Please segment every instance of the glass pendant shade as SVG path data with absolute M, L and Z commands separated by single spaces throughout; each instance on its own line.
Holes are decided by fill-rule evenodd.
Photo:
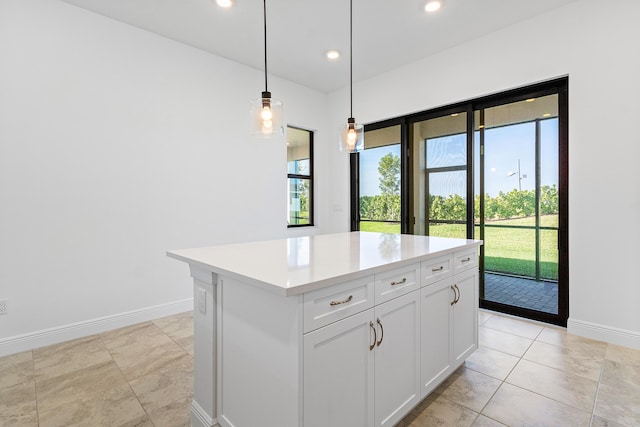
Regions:
M 342 128 L 340 134 L 340 151 L 350 153 L 356 153 L 362 151 L 364 148 L 364 129 L 363 125 L 355 123 L 355 118 L 349 118 L 346 124 Z
M 250 118 L 251 124 L 250 128 L 253 135 L 266 138 L 284 136 L 283 113 L 283 106 L 282 101 L 271 98 L 271 93 L 265 91 L 260 98 L 255 99 L 251 101 Z

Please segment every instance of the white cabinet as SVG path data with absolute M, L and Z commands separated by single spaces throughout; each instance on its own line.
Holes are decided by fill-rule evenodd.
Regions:
M 414 291 L 355 315 L 308 333 L 304 337 L 304 427 L 319 426 L 393 426 L 420 401 L 420 333 L 419 291 Z
M 420 294 L 417 290 L 375 307 L 375 321 L 377 328 L 377 338 L 376 347 L 373 352 L 375 356 L 375 426 L 393 426 L 403 417 L 421 400 L 420 388 Z
M 406 235 L 389 237 L 378 233 L 338 233 L 331 235 L 175 251 L 170 256 L 189 263 L 198 298 L 207 297 L 204 309 L 197 300 L 194 315 L 195 352 L 194 357 L 194 397 L 191 407 L 191 424 L 195 427 L 249 427 L 261 425 L 284 427 L 390 427 L 396 424 L 462 363 L 477 346 L 477 248 L 480 242 Z
M 478 317 L 477 310 L 478 297 L 477 293 L 478 281 L 478 272 L 477 268 L 469 268 L 468 270 L 454 275 L 454 288 L 457 294 L 457 298 L 452 306 L 453 316 L 453 361 L 455 368 L 462 364 L 467 357 L 477 349 L 477 321 Z
M 430 393 L 477 349 L 477 300 L 478 273 L 477 266 L 477 251 L 453 254 L 454 275 L 425 286 L 421 289 L 421 363 L 422 397 Z
M 422 391 L 421 397 L 424 397 L 436 388 L 452 371 L 452 336 L 453 312 L 451 302 L 454 301 L 453 278 L 449 277 L 421 289 L 421 383 Z
M 347 426 L 362 427 L 372 426 L 374 418 L 374 352 L 369 349 L 375 347 L 373 309 L 370 309 L 304 335 L 304 357 L 303 418 L 305 427 Z

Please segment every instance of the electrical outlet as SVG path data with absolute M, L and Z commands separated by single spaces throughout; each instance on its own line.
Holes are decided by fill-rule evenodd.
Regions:
M 0 314 L 6 314 L 7 312 L 7 300 L 5 299 L 0 299 Z

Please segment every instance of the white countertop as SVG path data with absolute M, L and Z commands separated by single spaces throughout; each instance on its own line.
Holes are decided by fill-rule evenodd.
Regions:
M 343 233 L 298 237 L 276 240 L 168 251 L 168 256 L 217 274 L 233 276 L 286 296 L 295 295 L 390 268 L 397 267 L 480 245 L 482 241 L 397 234 L 388 234 L 368 232 L 349 232 Z

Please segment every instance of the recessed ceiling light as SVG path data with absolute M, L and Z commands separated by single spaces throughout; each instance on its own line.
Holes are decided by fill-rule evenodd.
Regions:
M 550 113 L 547 113 L 543 114 L 543 117 L 549 117 L 552 115 Z
M 442 5 L 442 2 L 437 0 L 432 0 L 434 1 L 428 1 L 425 6 L 424 8 L 426 12 L 434 12 L 440 9 Z
M 535 101 L 535 98 L 530 98 L 525 100 L 527 101 L 525 102 L 531 102 Z
M 460 114 L 456 113 L 454 113 L 450 115 L 452 116 L 450 117 L 456 117 Z
M 330 50 L 326 52 L 326 55 L 327 59 L 332 60 L 337 60 L 340 56 L 340 52 L 337 50 Z
M 233 4 L 233 0 L 216 0 L 217 5 L 224 8 L 230 8 Z

